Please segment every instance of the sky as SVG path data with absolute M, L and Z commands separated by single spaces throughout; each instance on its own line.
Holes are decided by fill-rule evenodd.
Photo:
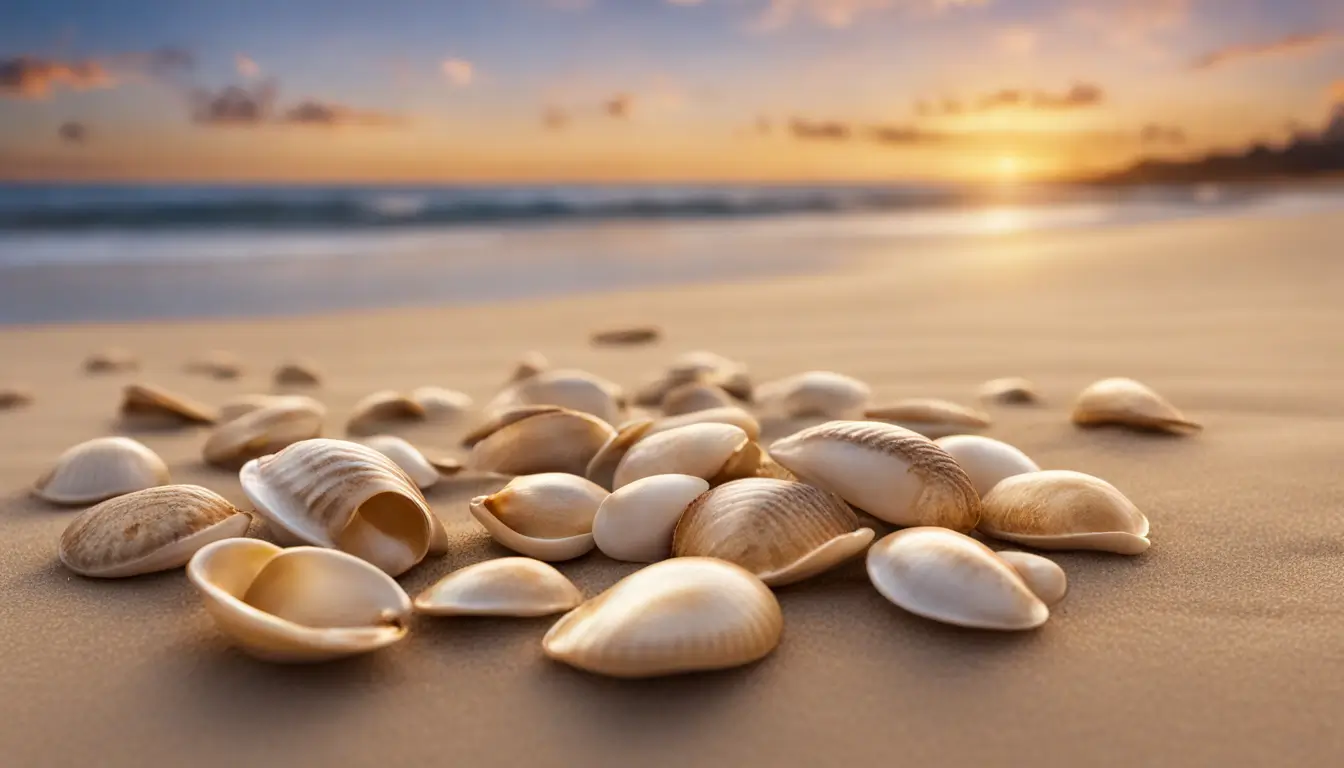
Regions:
M 207 182 L 588 182 L 902 180 L 992 181 L 1070 177 L 1122 167 L 1141 157 L 1184 157 L 1317 131 L 1344 97 L 1344 3 L 1337 0 L 290 0 L 117 0 L 20 0 L 6 4 L 0 31 L 0 178 L 14 180 L 147 180 Z

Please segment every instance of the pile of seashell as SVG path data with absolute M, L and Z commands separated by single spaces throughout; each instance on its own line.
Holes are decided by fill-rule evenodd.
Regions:
M 33 493 L 53 504 L 89 506 L 70 523 L 59 541 L 59 559 L 69 570 L 87 577 L 118 578 L 182 567 L 223 634 L 257 659 L 308 663 L 373 651 L 406 637 L 412 616 L 562 616 L 541 639 L 544 655 L 583 670 L 620 677 L 642 677 L 746 665 L 769 654 L 780 641 L 784 616 L 772 588 L 800 582 L 864 555 L 868 577 L 878 594 L 911 614 L 972 629 L 1025 630 L 1041 627 L 1068 589 L 1061 566 L 1038 554 L 990 549 L 982 537 L 1041 550 L 1091 550 L 1137 556 L 1148 548 L 1149 520 L 1124 494 L 1102 479 L 1070 470 L 1044 470 L 1015 446 L 968 432 L 991 426 L 984 411 L 940 400 L 912 399 L 875 405 L 869 385 L 836 372 L 812 371 L 753 386 L 745 365 L 706 351 L 682 355 L 628 399 L 620 385 L 586 372 L 553 368 L 530 352 L 464 438 L 465 461 L 425 453 L 384 429 L 401 422 L 461 419 L 474 410 L 471 397 L 438 387 L 376 392 L 359 401 L 345 427 L 352 440 L 322 437 L 327 409 L 308 394 L 247 394 L 212 408 L 151 385 L 131 384 L 124 391 L 122 415 L 138 423 L 213 425 L 201 452 L 206 463 L 236 472 L 254 512 L 245 512 L 205 487 L 171 484 L 169 468 L 150 448 L 128 437 L 101 437 L 72 447 L 34 484 Z M 395 579 L 451 546 L 447 530 L 422 491 L 458 473 L 488 473 L 508 480 L 498 491 L 470 499 L 469 514 L 500 546 L 517 553 L 454 570 L 412 600 Z M 1131 379 L 1105 379 L 1086 388 L 1076 400 L 1072 421 L 1184 433 L 1200 428 L 1149 388 Z M 576 559 L 596 549 L 613 560 L 651 564 L 589 599 L 550 563 Z M 985 402 L 1027 404 L 1041 399 L 1025 379 L 997 379 L 980 390 Z M 825 419 L 765 445 L 758 416 Z M 287 363 L 273 377 L 279 390 L 321 386 L 311 363 Z M 243 369 L 235 357 L 218 351 L 192 363 L 189 370 L 227 379 Z M 117 349 L 89 358 L 89 371 L 134 370 L 134 356 Z M 644 344 L 658 335 L 640 329 L 594 335 L 594 344 Z M 245 538 L 254 514 L 265 522 L 271 541 Z

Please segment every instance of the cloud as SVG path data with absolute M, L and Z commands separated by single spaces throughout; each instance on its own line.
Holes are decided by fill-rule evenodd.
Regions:
M 66 143 L 73 144 L 83 144 L 89 135 L 85 124 L 75 121 L 67 121 L 59 126 L 57 133 L 59 139 Z
M 1190 68 L 1194 70 L 1206 70 L 1216 68 L 1235 61 L 1270 56 L 1304 53 L 1339 41 L 1344 38 L 1339 32 L 1327 31 L 1326 32 L 1293 34 L 1270 41 L 1238 44 L 1209 52 L 1191 61 Z
M 1178 126 L 1155 123 L 1148 123 L 1141 128 L 1139 136 L 1140 141 L 1145 144 L 1184 144 L 1188 138 L 1184 129 Z
M 542 121 L 543 125 L 547 130 L 556 131 L 562 130 L 569 123 L 570 117 L 569 113 L 561 107 L 547 107 L 543 110 L 542 117 Z
M 893 145 L 907 145 L 940 142 L 948 139 L 949 135 L 943 132 L 924 130 L 913 126 L 879 125 L 868 128 L 868 134 L 872 140 L 882 144 Z
M 115 82 L 112 74 L 102 63 L 93 60 L 71 61 L 59 61 L 27 56 L 0 59 L 0 94 L 17 98 L 38 99 L 44 98 L 59 87 L 80 91 L 96 88 L 111 88 Z
M 603 102 L 602 109 L 609 116 L 616 119 L 625 119 L 629 117 L 634 107 L 634 95 L 627 93 L 619 93 Z
M 1191 18 L 1190 7 L 1194 0 L 1124 0 L 1120 2 L 1078 4 L 1071 8 L 1068 15 L 1074 23 L 1086 29 L 1088 38 L 1097 38 L 1115 48 L 1151 55 L 1163 55 L 1163 49 L 1155 43 L 1155 39 L 1166 33 L 1185 27 Z
M 796 117 L 789 120 L 788 129 L 794 138 L 806 140 L 846 141 L 851 138 L 853 131 L 849 124 L 836 121 L 815 121 Z
M 999 49 L 1007 53 L 1017 55 L 1026 55 L 1032 53 L 1036 49 L 1039 39 L 1039 34 L 1034 28 L 1026 26 L 1013 26 L 1000 31 L 996 37 L 996 41 Z
M 474 80 L 474 66 L 470 61 L 456 58 L 449 58 L 441 61 L 441 70 L 445 78 L 454 85 L 460 87 L 469 86 Z
M 339 126 L 344 125 L 385 126 L 400 123 L 401 119 L 397 116 L 376 111 L 359 109 L 339 104 L 309 99 L 301 102 L 284 111 L 281 122 L 292 124 L 315 126 Z
M 192 120 L 197 123 L 211 125 L 253 125 L 266 122 L 271 118 L 277 94 L 277 86 L 272 79 L 253 86 L 228 86 L 218 90 L 198 89 L 191 94 L 192 108 Z
M 242 53 L 235 54 L 235 63 L 236 69 L 239 75 L 245 78 L 250 79 L 260 76 L 261 72 L 261 68 L 253 59 Z
M 753 27 L 764 32 L 785 27 L 797 19 L 802 19 L 833 28 L 843 28 L 850 27 L 863 16 L 889 10 L 931 11 L 935 12 L 951 8 L 989 5 L 990 0 L 768 0 L 768 5 L 755 19 Z
M 1004 109 L 1064 110 L 1095 107 L 1105 102 L 1105 91 L 1099 85 L 1079 81 L 1060 93 L 1034 89 L 1007 88 L 981 95 L 970 102 L 948 97 L 940 100 L 922 99 L 915 103 L 916 114 L 923 116 L 947 116 Z

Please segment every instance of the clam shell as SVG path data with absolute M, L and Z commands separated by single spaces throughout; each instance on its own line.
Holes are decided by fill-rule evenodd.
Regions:
M 381 390 L 362 398 L 354 407 L 346 426 L 347 433 L 354 436 L 371 435 L 391 424 L 420 421 L 427 417 L 427 411 L 423 405 L 407 396 L 392 390 Z
M 594 518 L 592 531 L 596 546 L 604 554 L 613 559 L 632 562 L 654 562 L 671 556 L 674 530 L 684 511 L 696 498 L 709 489 L 709 482 L 702 478 L 677 474 L 660 474 L 634 481 L 613 492 L 602 501 Z
M 238 418 L 244 415 L 284 400 L 292 396 L 255 393 L 236 396 L 227 400 L 220 405 L 217 412 L 218 418 L 218 424 L 223 424 Z
M 440 420 L 450 420 L 461 416 L 472 409 L 474 402 L 470 396 L 462 392 L 435 386 L 422 386 L 411 391 L 409 398 L 421 407 L 429 418 Z
M 516 365 L 508 380 L 510 384 L 529 379 L 550 368 L 549 362 L 544 355 L 536 351 L 528 351 L 522 356 Z
M 877 591 L 896 605 L 914 614 L 945 623 L 974 628 L 1001 630 L 1024 630 L 1039 627 L 1049 618 L 1049 609 L 1030 589 L 1014 568 L 978 541 L 957 532 L 937 527 L 915 527 L 889 534 L 871 547 L 867 559 L 868 574 Z
M 89 354 L 84 363 L 85 372 L 98 373 L 137 370 L 139 366 L 139 359 L 128 350 L 118 347 L 111 347 Z
M 16 409 L 32 403 L 34 399 L 31 390 L 21 387 L 0 387 L 0 410 Z
M 39 497 L 53 503 L 71 505 L 91 504 L 132 492 L 167 484 L 170 480 L 168 467 L 156 453 L 137 441 L 124 437 L 100 437 L 75 445 L 61 454 L 51 469 L 35 482 L 33 492 Z
M 187 574 L 219 629 L 241 650 L 262 660 L 287 663 L 318 662 L 369 652 L 397 642 L 407 634 L 406 622 L 412 608 L 410 599 L 395 581 L 363 560 L 342 552 L 311 547 L 283 549 L 256 539 L 227 539 L 202 547 L 188 563 Z
M 418 488 L 392 460 L 369 447 L 345 441 L 319 438 L 296 443 L 275 454 L 250 461 L 240 470 L 241 487 L 258 512 L 278 534 L 313 545 L 346 551 L 395 576 L 411 568 L 427 555 L 438 521 Z
M 566 410 L 559 406 L 551 405 L 535 405 L 533 406 L 519 406 L 498 412 L 463 436 L 462 441 L 463 447 L 470 448 L 496 432 L 510 425 L 532 416 L 548 413 L 553 413 Z
M 999 551 L 997 555 L 1012 567 L 1036 596 L 1048 606 L 1052 606 L 1064 599 L 1068 589 L 1067 577 L 1063 569 L 1053 561 L 1038 555 L 1017 551 Z
M 184 368 L 188 372 L 208 376 L 216 379 L 225 380 L 235 379 L 241 375 L 245 369 L 245 365 L 237 355 L 231 352 L 220 350 L 215 350 L 206 353 L 188 362 Z
M 594 545 L 592 530 L 597 509 L 608 494 L 606 490 L 582 477 L 565 473 L 551 472 L 516 477 L 497 493 L 472 499 L 469 508 L 472 515 L 500 544 L 524 555 L 551 562 L 572 559 L 587 553 Z
M 524 414 L 515 420 L 504 419 L 506 423 L 473 445 L 467 463 L 469 469 L 516 475 L 556 472 L 583 475 L 592 459 L 615 432 L 610 425 L 594 416 L 566 409 L 538 411 Z
M 183 424 L 215 424 L 218 415 L 210 408 L 193 400 L 153 385 L 141 384 L 131 384 L 124 388 L 120 413 L 126 421 L 146 426 L 178 425 Z
M 978 528 L 987 535 L 1031 547 L 1050 550 L 1097 550 L 1133 555 L 1148 550 L 1149 521 L 1139 509 L 1115 487 L 1103 480 L 1083 473 L 1065 470 L 1046 470 L 1006 478 L 995 486 L 983 499 L 983 515 Z
M 661 409 L 666 416 L 675 416 L 722 407 L 734 406 L 734 399 L 726 391 L 712 384 L 699 382 L 693 382 L 675 387 L 668 391 L 662 400 Z
M 769 454 L 803 481 L 840 495 L 845 501 L 882 520 L 901 526 L 935 525 L 962 531 L 972 531 L 980 517 L 980 500 L 968 476 L 950 455 L 924 436 L 898 426 L 876 422 L 832 421 L 803 430 L 770 445 Z
M 746 369 L 742 364 L 711 352 L 697 351 L 680 355 L 663 374 L 643 385 L 636 392 L 634 398 L 636 404 L 648 407 L 659 407 L 669 391 L 681 385 L 699 383 L 717 386 L 739 400 L 748 401 L 752 400 L 752 385 Z
M 624 408 L 620 386 L 586 371 L 559 369 L 544 371 L 511 385 L 499 393 L 486 408 L 487 413 L 494 414 L 520 406 L 537 405 L 554 405 L 594 416 L 611 424 L 621 422 Z
M 934 443 L 952 456 L 969 477 L 978 495 L 982 497 L 1000 481 L 1009 476 L 1039 471 L 1040 467 L 1024 453 L 1012 445 L 991 438 L 975 435 L 954 435 L 936 439 Z
M 1040 402 L 1040 397 L 1034 384 L 1025 378 L 1015 377 L 1005 377 L 987 381 L 980 388 L 978 393 L 981 400 L 988 402 L 995 402 L 1003 404 L 1028 404 Z
M 244 536 L 252 519 L 214 492 L 194 485 L 169 485 L 142 490 L 112 498 L 82 512 L 67 527 L 60 540 L 59 559 L 67 568 L 83 576 L 105 578 L 128 577 L 184 566 L 198 549 L 217 540 Z
M 463 471 L 464 467 L 463 463 L 457 459 L 448 456 L 440 455 L 430 455 L 425 457 L 427 461 L 439 474 L 440 478 L 457 474 Z
M 983 412 L 944 400 L 929 398 L 909 398 L 880 407 L 869 408 L 864 411 L 864 419 L 894 423 L 931 438 L 936 438 L 986 428 L 992 423 L 990 417 Z
M 759 463 L 760 451 L 743 430 L 729 424 L 703 423 L 690 425 L 646 436 L 631 446 L 619 463 L 613 477 L 613 488 L 618 489 L 636 480 L 658 474 L 684 474 L 703 478 L 714 484 L 753 475 Z
M 209 436 L 203 448 L 205 462 L 221 467 L 237 469 L 248 461 L 280 450 L 296 442 L 320 436 L 326 411 L 324 407 L 309 398 L 278 398 L 270 404 L 221 424 Z
M 676 416 L 668 416 L 656 420 L 647 434 L 654 434 L 690 424 L 711 423 L 731 424 L 743 430 L 751 440 L 759 440 L 761 432 L 760 423 L 754 416 L 737 406 L 728 406 L 696 411 Z
M 597 484 L 608 489 L 613 488 L 615 470 L 632 445 L 642 439 L 655 423 L 650 419 L 636 419 L 621 425 L 591 459 L 585 471 L 585 477 Z
M 391 459 L 422 490 L 434 486 L 441 478 L 439 470 L 412 444 L 400 437 L 389 435 L 375 435 L 362 440 L 363 444 L 381 453 Z
M 321 385 L 321 375 L 316 365 L 310 361 L 298 360 L 284 363 L 277 367 L 273 374 L 273 383 L 281 387 L 315 387 Z
M 543 650 L 550 658 L 593 673 L 617 677 L 639 678 L 742 666 L 765 657 L 778 645 L 784 621 L 777 599 L 761 581 L 739 566 L 711 558 L 675 558 L 643 568 L 559 619 L 543 638 Z
M 777 479 L 751 478 L 728 482 L 700 495 L 686 508 L 675 528 L 671 553 L 677 557 L 697 556 L 714 557 L 740 565 L 770 586 L 783 586 L 817 575 L 861 553 L 873 541 L 874 531 L 860 527 L 854 513 L 840 497 L 809 485 Z
M 441 616 L 459 615 L 533 617 L 565 612 L 578 606 L 583 600 L 582 594 L 573 583 L 553 567 L 535 559 L 520 557 L 505 557 L 474 564 L 448 574 L 415 598 L 414 605 L 416 611 L 423 614 Z
M 653 343 L 659 340 L 661 336 L 661 330 L 655 326 L 635 326 L 624 328 L 618 328 L 593 332 L 590 337 L 590 341 L 593 345 L 602 346 L 639 345 Z
M 1081 392 L 1075 403 L 1072 417 L 1073 423 L 1084 426 L 1114 424 L 1142 430 L 1163 431 L 1178 434 L 1185 434 L 1201 431 L 1202 425 L 1188 419 L 1177 409 L 1148 386 L 1129 378 L 1108 378 L 1091 384 Z
M 755 390 L 755 400 L 762 409 L 793 417 L 820 417 L 837 419 L 858 417 L 871 404 L 872 393 L 868 385 L 850 376 L 828 371 L 810 371 L 763 384 Z

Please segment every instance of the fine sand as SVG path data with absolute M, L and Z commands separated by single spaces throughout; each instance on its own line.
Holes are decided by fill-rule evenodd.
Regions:
M 1344 764 L 1344 433 L 1344 220 L 1320 215 L 1181 223 L 953 243 L 885 264 L 880 248 L 842 272 L 769 281 L 470 307 L 256 321 L 0 329 L 0 384 L 27 384 L 39 395 L 33 406 L 0 414 L 0 763 L 6 766 L 259 765 L 815 765 L 1330 766 Z M 859 563 L 779 591 L 787 627 L 777 652 L 751 668 L 649 681 L 615 681 L 581 673 L 543 658 L 539 640 L 552 620 L 417 619 L 406 642 L 367 657 L 315 667 L 280 667 L 252 661 L 226 646 L 180 571 L 118 582 L 74 577 L 56 562 L 56 540 L 74 514 L 30 498 L 26 489 L 60 451 L 77 441 L 119 431 L 114 416 L 121 384 L 142 378 L 208 401 L 268 388 L 270 369 L 291 355 L 320 362 L 335 435 L 354 401 L 373 390 L 432 384 L 460 388 L 484 402 L 525 349 L 634 385 L 677 353 L 701 347 L 744 360 L 759 380 L 813 368 L 842 371 L 872 383 L 880 399 L 930 395 L 970 403 L 982 380 L 1015 374 L 1035 379 L 1048 401 L 1040 407 L 993 406 L 990 435 L 1019 445 L 1043 466 L 1091 472 L 1114 483 L 1151 517 L 1153 547 L 1142 556 L 1060 553 L 1072 590 L 1039 631 L 1001 634 L 948 628 L 904 613 L 872 590 Z M 1189 439 L 1072 427 L 1067 418 L 1071 397 L 1093 379 L 1118 375 L 1141 378 L 1207 427 Z M 460 483 L 428 493 L 455 540 L 451 555 L 427 561 L 401 579 L 412 595 L 453 568 L 504 554 L 467 515 L 464 499 L 477 489 Z M 176 481 L 204 484 L 242 504 L 236 476 L 201 464 L 204 430 L 137 434 L 168 460 Z M 181 371 L 194 351 L 235 350 L 253 366 L 239 381 L 218 382 Z M 591 596 L 635 569 L 594 553 L 560 568 Z M 629 349 L 588 347 L 590 330 L 633 323 L 665 328 L 662 344 Z M 82 357 L 105 344 L 129 347 L 145 360 L 140 374 L 85 375 Z M 454 447 L 461 429 L 417 427 L 401 433 L 423 446 Z

